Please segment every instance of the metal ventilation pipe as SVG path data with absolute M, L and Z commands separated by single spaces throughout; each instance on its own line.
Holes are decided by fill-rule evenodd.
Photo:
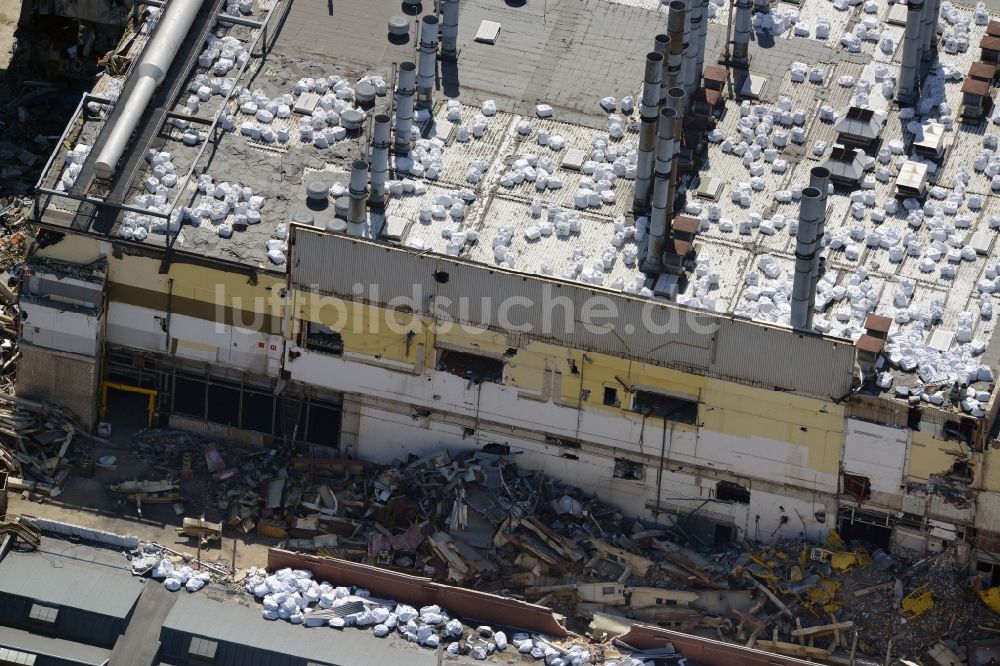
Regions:
M 822 240 L 825 233 L 825 222 L 827 211 L 827 201 L 830 183 L 830 170 L 825 167 L 820 166 L 811 168 L 809 187 L 815 188 L 821 192 L 822 212 L 816 229 L 815 246 L 815 254 L 810 280 L 810 299 L 807 313 L 806 328 L 811 329 L 814 315 L 815 296 L 819 278 L 820 252 L 822 248 Z
M 369 195 L 369 203 L 374 206 L 385 206 L 385 184 L 388 172 L 390 137 L 390 116 L 383 114 L 375 116 L 372 140 L 372 152 L 371 187 Z
M 732 58 L 734 66 L 743 69 L 749 69 L 749 44 L 752 32 L 752 16 L 753 4 L 752 0 L 736 0 L 736 9 L 733 42 L 733 53 Z
M 912 104 L 916 102 L 918 91 L 918 74 L 920 55 L 922 44 L 921 40 L 922 34 L 924 0 L 909 0 L 905 30 L 900 75 L 897 85 L 896 96 L 897 103 Z
M 135 84 L 128 96 L 124 96 L 118 103 L 120 110 L 115 123 L 108 130 L 94 164 L 95 175 L 102 178 L 109 178 L 113 175 L 133 133 L 157 88 L 163 81 L 183 40 L 187 37 L 195 19 L 203 4 L 203 0 L 170 0 L 151 40 L 134 70 Z
M 662 56 L 661 69 L 661 85 L 658 106 L 662 107 L 665 103 L 668 86 L 666 85 L 667 79 L 667 73 L 668 53 L 671 40 L 668 34 L 657 34 L 654 39 L 654 51 Z
M 702 84 L 706 48 L 709 17 L 708 10 L 709 0 L 703 0 L 702 5 L 702 16 L 701 27 L 699 37 L 696 64 L 696 82 L 695 89 L 702 88 Z
M 643 270 L 648 273 L 657 273 L 662 271 L 662 256 L 665 244 L 670 235 L 670 226 L 672 210 L 672 203 L 670 199 L 670 182 L 672 178 L 674 149 L 674 124 L 678 114 L 674 109 L 664 108 L 659 112 L 654 180 L 647 250 Z
M 812 283 L 811 276 L 816 257 L 816 229 L 824 213 L 824 204 L 820 190 L 814 187 L 809 187 L 802 190 L 795 256 L 796 258 L 791 299 L 791 326 L 795 329 L 806 329 L 810 311 L 815 302 L 815 293 L 811 289 Z
M 357 160 L 352 163 L 352 167 L 349 190 L 350 201 L 347 220 L 348 224 L 348 235 L 363 236 L 366 219 L 366 207 L 365 196 L 368 178 L 368 162 L 364 160 Z
M 925 0 L 925 18 L 923 29 L 922 59 L 925 61 L 931 61 L 935 59 L 937 52 L 937 30 L 940 11 L 940 4 L 941 0 Z
M 396 111 L 396 119 L 394 153 L 401 155 L 408 155 L 410 151 L 412 126 L 414 117 L 414 95 L 416 91 L 416 65 L 412 62 L 404 62 L 400 64 L 398 84 L 395 97 Z
M 417 104 L 429 108 L 433 103 L 433 92 L 435 83 L 436 67 L 436 59 L 438 44 L 439 21 L 436 15 L 426 15 L 422 20 L 419 48 L 420 53 L 418 75 Z
M 669 5 L 668 24 L 668 29 L 670 37 L 670 47 L 665 85 L 669 89 L 683 85 L 682 68 L 687 36 L 685 30 L 687 3 L 682 0 L 672 0 Z
M 675 111 L 673 123 L 672 164 L 669 183 L 668 210 L 671 215 L 676 199 L 677 182 L 679 173 L 678 162 L 683 135 L 683 120 L 687 102 L 686 96 L 683 89 L 679 87 L 668 89 L 667 108 Z
M 457 60 L 457 41 L 459 26 L 459 0 L 443 0 L 441 29 L 442 43 L 441 58 L 449 60 Z
M 700 83 L 697 64 L 702 26 L 706 9 L 704 0 L 691 0 L 692 3 L 688 12 L 688 25 L 687 44 L 685 44 L 685 55 L 683 65 L 684 88 L 690 100 Z
M 640 109 L 640 131 L 633 206 L 633 212 L 637 216 L 648 212 L 651 193 L 658 107 L 662 70 L 662 55 L 651 51 L 646 57 L 644 80 Z

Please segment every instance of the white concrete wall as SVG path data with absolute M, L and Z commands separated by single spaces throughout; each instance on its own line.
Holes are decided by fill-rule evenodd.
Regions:
M 844 469 L 846 473 L 869 477 L 873 493 L 877 492 L 899 494 L 901 490 L 904 463 L 909 437 L 909 430 L 885 426 L 855 419 L 847 419 L 845 424 Z

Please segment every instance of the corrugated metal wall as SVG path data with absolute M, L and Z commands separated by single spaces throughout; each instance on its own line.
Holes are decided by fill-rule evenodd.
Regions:
M 56 638 L 111 649 L 118 637 L 125 631 L 127 624 L 126 620 L 51 604 L 42 604 L 59 609 L 56 624 L 50 633 L 45 634 Z M 38 631 L 37 627 L 33 627 L 28 620 L 30 610 L 35 601 L 29 598 L 8 594 L 0 594 L 0 625 L 30 631 Z
M 218 641 L 217 650 L 213 663 L 217 666 L 306 666 L 307 660 L 301 657 L 263 650 L 237 643 Z M 164 626 L 160 632 L 161 649 L 158 659 L 183 664 L 196 662 L 188 657 L 192 634 Z M 208 635 L 208 640 L 218 640 Z M 330 639 L 336 640 L 335 636 Z
M 380 304 L 402 297 L 413 299 L 411 307 L 424 312 L 443 311 L 456 321 L 502 330 L 497 321 L 503 299 L 516 296 L 535 305 L 509 307 L 509 322 L 530 329 L 529 337 L 556 342 L 581 349 L 689 370 L 696 373 L 823 398 L 839 398 L 850 390 L 854 365 L 854 347 L 848 340 L 809 335 L 745 320 L 634 298 L 615 292 L 590 289 L 583 285 L 522 274 L 294 226 L 290 266 L 292 284 L 296 288 Z M 593 313 L 589 321 L 608 325 L 601 328 L 580 324 L 584 312 Z M 618 314 L 614 319 L 593 316 L 608 309 Z M 566 322 L 565 305 L 576 316 Z

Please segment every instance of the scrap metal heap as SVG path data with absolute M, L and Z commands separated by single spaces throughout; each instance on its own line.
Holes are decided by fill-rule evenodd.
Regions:
M 802 658 L 835 659 L 851 654 L 919 656 L 927 650 L 979 649 L 975 639 L 1000 630 L 1000 617 L 983 608 L 1000 590 L 981 591 L 982 602 L 950 550 L 912 562 L 858 542 L 845 545 L 834 531 L 827 543 L 811 543 L 798 536 L 772 545 L 706 543 L 682 520 L 666 528 L 630 518 L 581 490 L 515 464 L 504 452 L 441 453 L 388 466 L 355 460 L 307 458 L 276 450 L 226 449 L 226 458 L 243 461 L 229 467 L 211 440 L 180 432 L 151 430 L 136 435 L 137 456 L 163 474 L 189 510 L 205 512 L 193 534 L 203 525 L 212 538 L 228 528 L 281 539 L 285 549 L 369 564 L 453 584 L 527 600 L 551 608 L 567 618 L 566 627 L 601 643 L 624 633 L 633 622 L 670 627 Z M 149 483 L 152 496 L 163 491 L 157 481 L 133 481 L 131 499 Z

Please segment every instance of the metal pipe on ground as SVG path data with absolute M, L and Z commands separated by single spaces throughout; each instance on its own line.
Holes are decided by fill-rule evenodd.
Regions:
M 654 179 L 647 250 L 642 270 L 648 273 L 662 273 L 662 256 L 666 242 L 670 235 L 670 226 L 672 211 L 670 197 L 670 184 L 672 177 L 674 150 L 674 125 L 678 115 L 674 109 L 664 108 L 659 112 Z
M 807 187 L 802 192 L 795 255 L 796 259 L 791 298 L 791 314 L 790 321 L 792 328 L 800 330 L 806 328 L 809 317 L 808 312 L 815 300 L 815 293 L 811 291 L 812 284 L 811 275 L 816 256 L 816 229 L 823 215 L 824 202 L 820 190 L 814 187 Z
M 827 199 L 829 194 L 830 178 L 830 171 L 825 167 L 818 166 L 811 169 L 809 187 L 815 188 L 821 192 L 822 209 L 815 236 L 815 257 L 810 278 L 810 297 L 809 306 L 807 311 L 806 328 L 812 328 L 814 314 L 815 296 L 819 278 L 820 252 L 822 248 L 822 240 L 825 233 L 825 222 L 827 211 Z
M 366 218 L 366 202 L 365 197 L 368 178 L 369 163 L 364 160 L 357 160 L 352 163 L 351 175 L 349 188 L 350 204 L 348 215 L 348 235 L 359 236 L 364 234 Z
M 390 116 L 383 114 L 375 115 L 372 142 L 372 152 L 371 187 L 369 195 L 369 203 L 374 206 L 383 207 L 385 203 L 385 183 L 387 179 L 389 159 L 390 137 Z
M 922 33 L 924 0 L 909 0 L 907 7 L 907 14 L 901 63 L 900 74 L 896 91 L 896 102 L 910 106 L 916 102 L 918 93 L 918 81 L 920 54 L 922 45 L 921 41 Z
M 683 0 L 672 0 L 669 5 L 668 24 L 668 30 L 670 38 L 670 48 L 667 67 L 666 85 L 668 89 L 683 85 L 682 70 L 686 37 L 685 28 L 687 8 L 687 3 Z
M 457 59 L 457 41 L 459 26 L 459 0 L 443 0 L 441 30 L 442 41 L 441 58 L 453 61 Z
M 150 42 L 144 50 L 142 57 L 135 67 L 132 75 L 138 78 L 130 94 L 119 102 L 123 107 L 117 122 L 110 128 L 94 164 L 94 171 L 98 177 L 109 178 L 113 175 L 135 129 L 142 117 L 155 91 L 163 81 L 182 43 L 189 33 L 195 19 L 203 4 L 203 0 L 170 0 Z
M 398 84 L 395 97 L 396 109 L 396 118 L 394 152 L 400 155 L 408 155 L 410 151 L 412 127 L 414 116 L 414 96 L 416 92 L 416 77 L 417 65 L 412 62 L 404 62 L 400 64 Z
M 417 104 L 428 108 L 432 106 L 436 72 L 436 60 L 438 44 L 439 20 L 436 15 L 427 15 L 422 18 L 419 47 L 420 54 L 418 71 Z
M 734 66 L 743 69 L 749 69 L 749 47 L 752 31 L 752 22 L 753 0 L 737 0 L 734 27 L 732 60 Z
M 666 107 L 675 111 L 676 115 L 673 122 L 673 148 L 671 174 L 669 183 L 668 214 L 672 214 L 676 198 L 678 174 L 678 160 L 682 143 L 683 131 L 683 121 L 687 100 L 684 90 L 678 86 L 668 89 Z
M 658 106 L 663 107 L 666 101 L 667 85 L 667 67 L 671 38 L 666 34 L 657 34 L 654 39 L 654 51 L 662 56 L 661 69 L 661 82 Z
M 662 71 L 662 55 L 651 51 L 646 57 L 643 88 L 640 109 L 640 130 L 633 207 L 633 211 L 636 216 L 648 213 L 651 193 L 656 132 L 657 115 Z

